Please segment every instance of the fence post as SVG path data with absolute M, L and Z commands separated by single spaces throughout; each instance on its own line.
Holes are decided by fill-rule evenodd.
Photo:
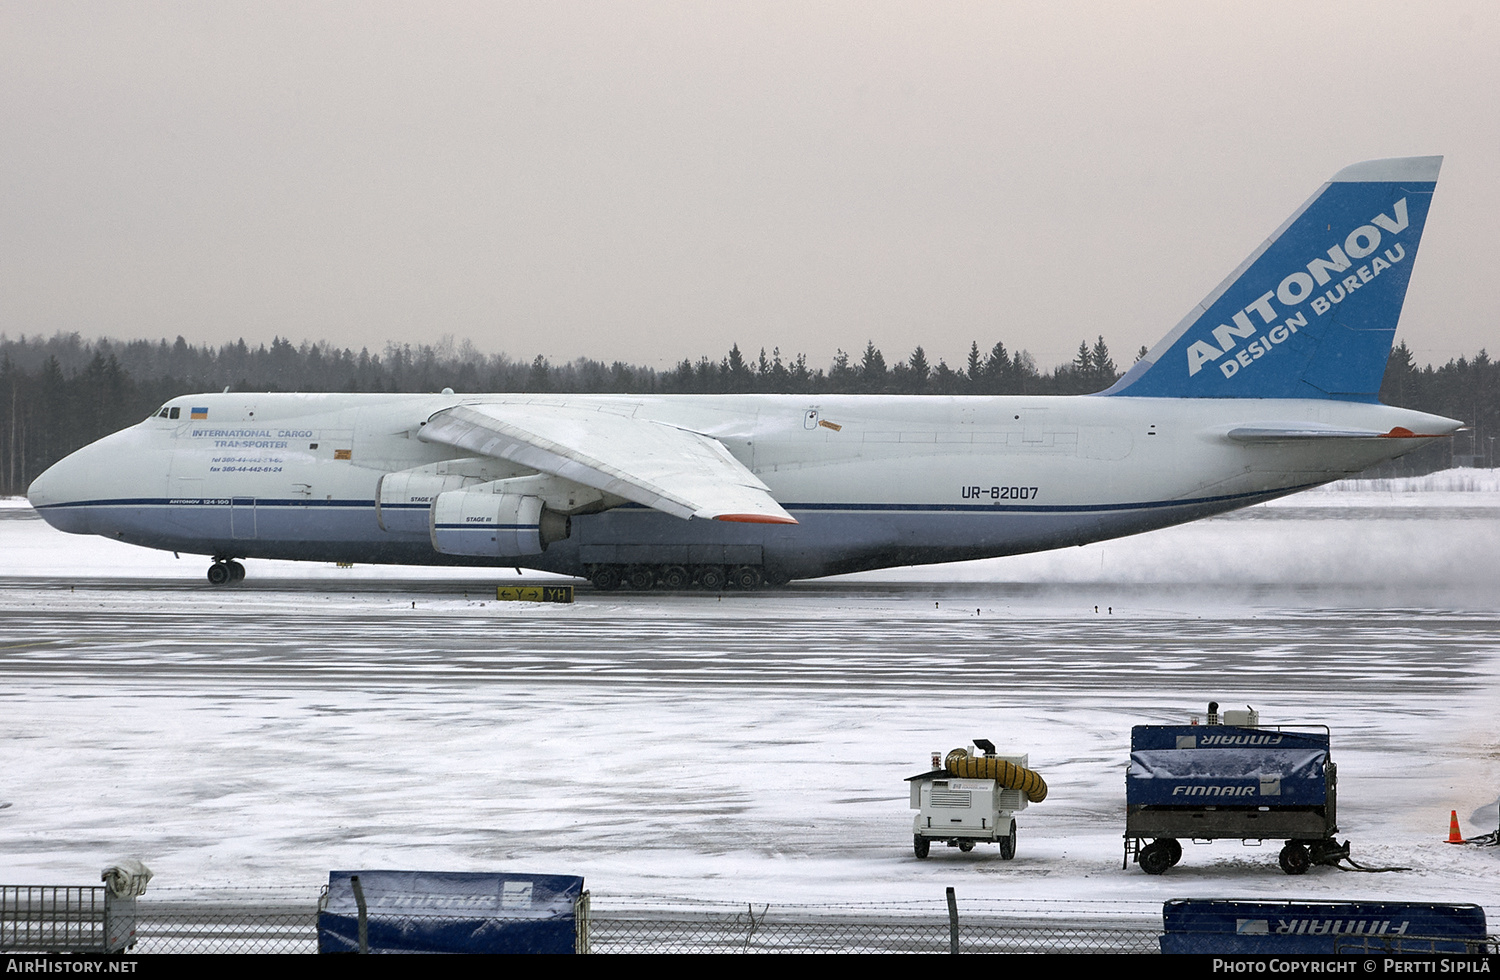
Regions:
M 362 954 L 368 954 L 368 929 L 367 906 L 358 875 L 351 875 L 351 886 L 356 902 L 358 914 L 358 952 Z
M 757 917 L 753 909 L 753 904 L 747 903 L 749 926 L 748 932 L 742 945 L 742 952 L 748 952 L 750 944 L 757 930 L 763 923 L 769 908 L 768 902 L 764 907 L 761 915 Z
M 946 895 L 949 915 L 950 937 L 950 954 L 957 954 L 959 950 L 958 916 L 956 902 L 955 890 L 952 886 L 946 888 Z

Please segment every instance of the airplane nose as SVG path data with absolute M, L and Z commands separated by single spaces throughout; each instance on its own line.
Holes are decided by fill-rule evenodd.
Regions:
M 55 477 L 56 463 L 33 480 L 26 494 L 28 501 L 35 510 L 57 501 L 57 486 Z
M 79 458 L 87 449 L 74 453 L 55 463 L 33 481 L 27 491 L 28 501 L 43 519 L 57 529 L 73 533 L 89 533 L 87 509 L 69 505 L 81 502 L 87 487 L 87 463 Z
M 53 464 L 34 480 L 27 491 L 28 499 L 40 516 L 56 529 L 72 533 L 92 533 L 126 538 L 139 531 L 142 518 L 165 493 L 170 455 L 160 444 L 160 434 L 137 425 L 118 431 L 76 451 Z

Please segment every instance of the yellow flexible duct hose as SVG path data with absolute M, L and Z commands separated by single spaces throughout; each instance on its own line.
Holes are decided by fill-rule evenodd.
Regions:
M 1003 788 L 1019 790 L 1024 793 L 1030 802 L 1039 803 L 1047 797 L 1048 789 L 1044 780 L 1037 772 L 991 756 L 973 757 L 965 748 L 958 748 L 949 752 L 945 759 L 945 769 L 949 773 L 962 778 L 995 779 Z

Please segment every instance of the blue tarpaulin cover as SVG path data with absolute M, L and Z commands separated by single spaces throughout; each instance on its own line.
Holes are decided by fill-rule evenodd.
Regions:
M 318 929 L 320 953 L 354 952 L 358 951 L 358 908 L 351 884 L 352 875 L 359 875 L 366 906 L 369 952 L 536 953 L 575 953 L 576 937 L 575 905 L 583 890 L 583 878 L 574 876 L 491 873 L 387 871 L 330 871 L 327 896 L 320 906 Z
M 1293 954 L 1349 952 L 1353 948 L 1413 952 L 1466 952 L 1464 940 L 1482 943 L 1487 931 L 1484 909 L 1476 905 L 1374 902 L 1266 901 L 1215 899 L 1180 899 L 1164 902 L 1162 953 L 1210 954 L 1263 953 Z
M 1316 806 L 1326 802 L 1327 734 L 1222 726 L 1135 726 L 1132 730 L 1132 747 L 1127 775 L 1127 803 L 1140 805 L 1213 806 Z

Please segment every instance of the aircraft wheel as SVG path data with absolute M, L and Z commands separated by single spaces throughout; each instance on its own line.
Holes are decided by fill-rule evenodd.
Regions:
M 230 574 L 231 582 L 237 582 L 241 581 L 245 578 L 246 572 L 244 567 L 239 561 L 231 560 L 225 563 L 228 567 Z
M 719 591 L 724 587 L 726 579 L 723 567 L 712 565 L 700 567 L 696 578 L 700 587 L 708 591 Z
M 232 579 L 232 573 L 227 564 L 223 562 L 214 562 L 207 571 L 207 578 L 210 584 L 217 586 L 221 586 L 226 584 Z
M 622 579 L 619 569 L 610 565 L 603 565 L 595 568 L 591 580 L 595 588 L 601 591 L 612 591 L 619 588 Z
M 999 844 L 1001 857 L 1005 860 L 1012 860 L 1016 854 L 1017 836 L 1017 829 L 1015 821 L 1011 820 L 1008 836 L 1000 839 Z
M 914 835 L 913 844 L 914 855 L 919 859 L 925 859 L 929 856 L 930 848 L 930 843 L 928 839 L 919 835 Z
M 656 583 L 656 577 L 655 570 L 649 566 L 632 566 L 627 573 L 627 581 L 632 589 L 640 591 L 647 591 L 652 589 Z
M 1305 873 L 1310 865 L 1310 857 L 1306 847 L 1295 841 L 1289 841 L 1280 852 L 1279 861 L 1280 866 L 1287 875 L 1300 875 Z
M 660 575 L 660 580 L 663 587 L 672 590 L 679 590 L 686 589 L 691 583 L 691 576 L 685 567 L 678 565 L 664 567 Z
M 1178 864 L 1181 860 L 1183 852 L 1180 842 L 1176 839 L 1165 839 L 1165 845 L 1168 850 L 1171 866 Z
M 761 575 L 759 569 L 754 566 L 744 565 L 734 568 L 730 575 L 730 583 L 737 588 L 748 590 L 753 590 L 759 588 L 761 584 Z

